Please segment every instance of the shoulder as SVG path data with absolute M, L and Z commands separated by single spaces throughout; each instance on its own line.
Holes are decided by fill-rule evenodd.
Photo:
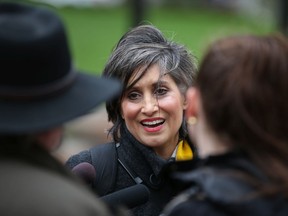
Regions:
M 224 169 L 208 167 L 202 167 L 201 169 L 197 169 L 190 172 L 182 173 L 181 177 L 184 183 L 188 183 L 190 187 L 175 198 L 172 202 L 169 216 L 179 215 L 183 216 L 188 215 L 189 211 L 198 216 L 205 215 L 238 215 L 239 211 L 243 215 L 282 215 L 280 214 L 275 214 L 275 209 L 280 209 L 287 206 L 287 200 L 283 201 L 281 198 L 282 203 L 275 199 L 269 199 L 262 196 L 254 196 L 249 198 L 249 195 L 253 194 L 255 195 L 257 190 L 251 182 L 251 178 L 247 178 L 247 173 L 249 177 L 251 177 L 250 172 L 246 171 L 247 169 L 243 172 L 239 170 Z M 282 211 L 286 211 L 285 207 Z M 241 166 L 243 169 L 245 166 Z
M 92 164 L 93 164 L 93 158 L 95 158 L 97 156 L 108 156 L 108 154 L 113 153 L 116 145 L 114 142 L 108 142 L 110 143 L 100 144 L 96 145 L 90 148 L 91 149 L 84 150 L 76 154 L 75 154 L 68 158 L 69 159 L 65 162 L 65 166 L 71 169 L 77 165 L 81 163 L 86 162 Z
M 69 168 L 70 169 L 71 169 L 80 163 L 85 162 L 91 163 L 91 154 L 89 149 L 85 150 L 84 150 L 80 152 L 69 157 L 67 161 L 65 162 L 65 166 Z
M 222 212 L 218 211 L 217 208 L 215 208 L 205 200 L 192 200 L 188 198 L 190 197 L 181 196 L 183 197 L 179 196 L 171 202 L 166 208 L 160 216 L 188 216 L 192 215 L 199 216 L 207 216 L 211 215 L 216 216 L 228 216 Z
M 0 190 L 1 192 L 0 197 L 1 201 L 0 206 L 1 212 L 11 212 L 7 215 L 29 215 L 33 215 L 70 215 L 109 215 L 105 205 L 97 199 L 93 193 L 88 190 L 85 186 L 72 179 L 60 175 L 55 172 L 25 164 L 14 162 L 11 163 L 1 164 L 1 170 L 5 171 L 5 177 L 1 177 L 0 184 Z M 14 208 L 12 210 L 11 208 L 12 203 Z

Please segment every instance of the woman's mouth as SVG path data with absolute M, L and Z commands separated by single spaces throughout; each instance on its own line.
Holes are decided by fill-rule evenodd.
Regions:
M 146 127 L 150 127 L 151 128 L 156 127 L 163 124 L 165 121 L 164 119 L 157 119 L 159 120 L 147 121 L 142 121 L 141 124 Z

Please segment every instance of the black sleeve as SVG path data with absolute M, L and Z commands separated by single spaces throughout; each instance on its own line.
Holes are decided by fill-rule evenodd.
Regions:
M 74 167 L 79 164 L 83 162 L 87 162 L 91 164 L 92 163 L 91 154 L 89 150 L 86 150 L 82 151 L 77 154 L 73 155 L 65 162 L 65 166 L 69 169 L 71 170 Z
M 221 212 L 221 209 L 217 208 L 215 208 L 215 206 L 209 204 L 208 202 L 199 200 L 188 200 L 183 202 L 182 202 L 174 207 L 166 216 L 226 216 L 228 215 L 223 212 Z

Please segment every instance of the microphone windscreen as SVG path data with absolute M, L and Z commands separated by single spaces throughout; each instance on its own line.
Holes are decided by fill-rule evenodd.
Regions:
M 122 189 L 118 191 L 112 193 L 101 197 L 102 200 L 107 203 L 111 205 L 121 205 L 125 206 L 129 209 L 133 208 L 139 205 L 146 203 L 149 199 L 150 195 L 150 191 L 149 190 L 145 185 L 141 184 L 136 184 L 136 185 Z
M 71 171 L 76 175 L 82 179 L 84 180 L 84 182 L 90 185 L 93 183 L 96 178 L 96 172 L 92 164 L 85 162 L 81 162 L 83 163 L 80 163 L 74 167 L 73 167 Z

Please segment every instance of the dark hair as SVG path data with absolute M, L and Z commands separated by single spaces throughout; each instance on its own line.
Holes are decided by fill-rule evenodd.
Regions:
M 112 133 L 114 141 L 119 141 L 120 136 L 119 129 L 124 122 L 121 116 L 121 103 L 124 92 L 135 84 L 146 72 L 148 68 L 154 64 L 157 64 L 160 68 L 161 77 L 165 74 L 169 74 L 179 88 L 180 92 L 184 95 L 189 86 L 193 85 L 196 69 L 193 56 L 184 46 L 168 40 L 164 37 L 160 30 L 151 25 L 143 25 L 134 28 L 127 32 L 119 41 L 112 53 L 103 71 L 103 76 L 115 78 L 119 79 L 123 85 L 123 89 L 120 97 L 106 103 L 106 107 L 108 114 L 108 120 L 113 122 L 113 126 L 108 133 Z M 187 131 L 185 123 L 183 122 L 179 132 L 179 138 L 183 138 L 187 136 Z M 137 80 L 127 87 L 130 77 L 137 75 Z
M 248 35 L 242 36 L 233 36 L 219 40 L 213 43 L 204 57 L 199 69 L 199 74 L 197 78 L 196 85 L 200 92 L 205 116 L 208 124 L 216 133 L 229 139 L 231 143 L 248 154 L 263 172 L 274 182 L 276 187 L 284 185 L 287 196 L 288 194 L 288 113 L 288 40 L 282 35 L 276 34 L 265 36 Z

